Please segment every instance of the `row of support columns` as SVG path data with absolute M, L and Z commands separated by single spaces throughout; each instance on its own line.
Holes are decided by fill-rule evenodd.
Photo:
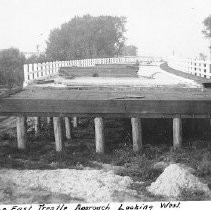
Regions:
M 142 126 L 141 119 L 134 116 L 131 120 L 132 131 L 133 149 L 134 152 L 139 152 L 142 148 Z M 105 146 L 104 129 L 103 118 L 99 117 L 94 118 L 95 129 L 95 133 L 96 153 L 105 153 Z M 63 147 L 62 117 L 53 117 L 53 122 L 55 141 L 56 152 L 61 152 Z M 26 117 L 20 116 L 17 119 L 17 133 L 18 149 L 26 149 Z M 173 148 L 176 149 L 180 148 L 182 145 L 182 122 L 181 118 L 173 118 Z M 72 138 L 72 126 L 77 127 L 78 122 L 77 117 L 74 117 L 71 124 L 71 119 L 68 117 L 64 117 L 66 139 L 71 140 Z M 40 127 L 40 117 L 35 117 L 35 135 L 37 135 L 39 131 Z M 49 125 L 52 124 L 52 118 L 48 117 L 47 122 Z

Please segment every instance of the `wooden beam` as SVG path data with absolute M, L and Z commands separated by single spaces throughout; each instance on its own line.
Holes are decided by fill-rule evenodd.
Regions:
M 73 127 L 76 128 L 78 127 L 78 118 L 77 117 L 73 117 Z
M 53 119 L 54 129 L 55 143 L 55 147 L 57 152 L 61 152 L 62 150 L 63 142 L 62 127 L 61 118 L 59 117 L 54 117 Z
M 22 114 L 24 115 L 25 113 L 34 115 L 35 113 L 39 116 L 61 116 L 61 112 L 65 117 L 67 113 L 72 114 L 91 114 L 117 114 L 126 115 L 130 114 L 151 115 L 157 117 L 162 117 L 162 115 L 175 115 L 175 113 L 182 115 L 186 114 L 192 118 L 198 115 L 204 115 L 204 117 L 210 117 L 211 109 L 211 100 L 176 100 L 112 100 L 74 100 L 38 99 L 17 99 L 7 98 L 5 99 L 1 99 L 0 113 L 4 115 L 8 113 L 11 115 Z
M 66 139 L 71 140 L 72 138 L 71 132 L 72 134 L 71 129 L 72 131 L 71 126 L 71 121 L 69 117 L 65 117 L 65 127 Z
M 99 117 L 100 118 L 96 118 L 94 119 L 95 127 L 95 137 L 96 149 L 96 153 L 101 153 L 102 155 L 105 151 L 104 133 L 104 130 L 103 119 Z
M 131 118 L 132 131 L 133 147 L 133 151 L 135 152 L 139 152 L 142 148 L 142 130 L 141 119 L 139 118 Z
M 36 117 L 34 118 L 35 122 L 35 128 L 34 126 L 35 130 L 35 135 L 37 136 L 39 134 L 41 126 L 40 121 L 41 123 L 40 118 L 41 117 Z
M 17 136 L 18 148 L 21 149 L 26 149 L 26 118 L 22 116 L 21 117 L 17 117 Z
M 173 121 L 173 148 L 176 149 L 181 148 L 182 144 L 182 122 L 181 118 L 174 118 Z

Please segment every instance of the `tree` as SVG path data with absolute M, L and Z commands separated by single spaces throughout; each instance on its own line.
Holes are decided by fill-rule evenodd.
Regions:
M 204 60 L 204 61 L 207 60 L 207 56 L 202 53 L 199 53 L 199 59 Z
M 127 45 L 123 47 L 122 51 L 122 55 L 127 56 L 137 56 L 137 52 L 138 48 L 136 46 L 132 45 L 128 45 L 127 47 Z
M 47 59 L 45 54 L 41 54 L 39 55 L 33 55 L 26 59 L 25 63 L 29 64 L 36 63 L 41 63 L 48 62 L 48 59 Z
M 8 48 L 10 49 L 1 50 L 0 53 L 0 84 L 4 85 L 10 88 L 11 88 L 15 85 L 22 86 L 24 78 L 23 70 L 23 66 L 25 59 L 25 57 L 18 49 L 14 48 Z
M 75 17 L 68 22 L 64 24 L 62 24 L 60 28 L 57 28 L 51 31 L 48 39 L 47 44 L 46 55 L 49 60 L 61 60 L 82 59 L 86 58 L 107 57 L 112 57 L 120 55 L 126 38 L 124 37 L 126 19 L 125 17 L 121 17 L 103 16 L 95 17 L 88 15 L 81 17 Z
M 204 34 L 206 38 L 210 39 L 210 43 L 211 41 L 211 15 L 209 15 L 203 22 L 204 26 L 204 30 L 201 32 Z M 211 43 L 209 47 L 210 49 L 210 60 L 211 58 Z

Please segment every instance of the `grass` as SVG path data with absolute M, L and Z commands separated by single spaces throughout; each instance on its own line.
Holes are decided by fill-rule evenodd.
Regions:
M 107 129 L 105 133 L 106 141 L 106 154 L 100 155 L 95 153 L 94 128 L 93 119 L 81 118 L 79 121 L 79 128 L 73 128 L 73 141 L 64 140 L 64 151 L 60 153 L 55 152 L 54 136 L 52 127 L 47 126 L 45 119 L 42 119 L 42 125 L 39 135 L 35 137 L 33 129 L 29 126 L 27 135 L 28 141 L 27 150 L 23 152 L 17 149 L 16 134 L 0 134 L 0 168 L 30 169 L 49 169 L 68 168 L 81 170 L 84 167 L 97 167 L 92 163 L 95 161 L 111 164 L 117 166 L 122 166 L 122 170 L 118 170 L 118 174 L 124 176 L 130 176 L 134 181 L 143 182 L 143 185 L 133 186 L 137 191 L 144 190 L 147 185 L 156 180 L 159 175 L 163 172 L 163 168 L 155 167 L 155 163 L 168 163 L 172 162 L 184 164 L 194 169 L 194 174 L 203 179 L 208 183 L 211 183 L 211 149 L 210 138 L 201 136 L 200 140 L 190 137 L 185 139 L 183 148 L 175 151 L 166 143 L 171 137 L 171 133 L 167 133 L 165 129 L 162 131 L 160 136 L 165 135 L 165 140 L 160 142 L 150 141 L 150 136 L 143 134 L 149 138 L 150 145 L 145 143 L 142 151 L 138 153 L 134 153 L 132 149 L 131 131 L 130 130 L 129 121 L 125 120 L 119 120 L 113 119 L 105 120 L 105 125 Z M 205 199 L 200 192 L 191 194 L 184 191 L 181 199 L 188 200 L 194 200 Z M 151 194 L 146 194 L 149 199 L 156 199 Z M 53 196 L 48 194 L 46 198 L 49 201 Z M 10 189 L 5 189 L 8 195 Z M 153 132 L 153 139 L 156 132 Z M 145 132 L 148 129 L 144 128 Z

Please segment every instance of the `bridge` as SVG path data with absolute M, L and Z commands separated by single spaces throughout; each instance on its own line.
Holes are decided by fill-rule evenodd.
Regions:
M 142 118 L 171 118 L 173 122 L 173 148 L 180 148 L 182 144 L 182 118 L 211 118 L 211 89 L 204 88 L 203 84 L 208 84 L 211 77 L 211 64 L 208 62 L 192 60 L 181 60 L 170 57 L 167 61 L 168 65 L 159 58 L 147 57 L 135 57 L 107 58 L 61 61 L 24 65 L 24 89 L 14 91 L 0 96 L 0 111 L 1 115 L 10 116 L 17 116 L 17 133 L 18 149 L 26 149 L 26 120 L 28 116 L 35 117 L 35 130 L 39 131 L 39 125 L 40 117 L 47 117 L 49 123 L 53 119 L 56 151 L 60 152 L 63 148 L 62 124 L 61 119 L 65 118 L 66 137 L 69 138 L 71 130 L 70 127 L 70 118 L 73 117 L 76 123 L 77 117 L 84 116 L 89 116 L 94 117 L 96 150 L 97 153 L 104 153 L 105 144 L 103 119 L 112 117 L 127 118 L 131 118 L 133 145 L 133 149 L 136 153 L 142 149 Z M 73 84 L 74 77 L 67 72 L 78 72 L 81 74 L 93 72 L 104 73 L 104 76 L 111 76 L 109 80 L 114 77 L 120 82 L 120 75 L 127 71 L 133 77 L 123 76 L 122 81 L 126 81 L 127 78 L 128 83 L 105 85 L 101 83 L 94 85 L 94 81 L 102 81 L 101 77 L 96 77 L 92 75 L 93 83 L 88 85 L 83 83 Z M 167 71 L 173 71 L 183 73 L 184 77 L 190 75 L 197 83 L 193 83 L 187 79 L 187 85 L 171 85 L 173 84 L 162 85 L 158 83 L 153 86 L 149 86 L 143 85 L 145 81 L 152 80 L 156 72 L 158 76 L 162 73 Z M 148 67 L 153 65 L 156 70 L 151 76 L 142 75 L 139 79 L 136 72 L 138 71 L 142 74 L 151 71 Z M 66 69 L 67 74 L 62 79 L 58 76 L 61 72 L 61 69 Z M 140 64 L 138 68 L 137 63 Z

